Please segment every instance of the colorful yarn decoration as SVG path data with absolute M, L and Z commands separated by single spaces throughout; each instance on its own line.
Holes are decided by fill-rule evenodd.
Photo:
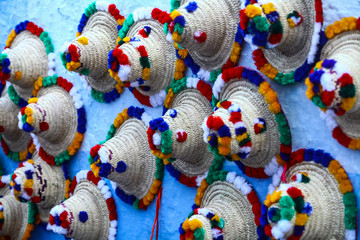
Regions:
M 105 2 L 98 1 L 98 2 L 95 1 L 88 6 L 83 13 L 79 24 L 77 29 L 76 38 L 82 35 L 83 30 L 86 25 L 89 18 L 98 11 L 102 11 L 107 12 L 114 17 L 118 25 L 118 29 L 121 29 L 125 20 L 124 16 L 120 15 L 120 12 L 117 8 L 115 4 L 109 4 Z M 80 55 L 78 50 L 75 45 L 71 44 L 66 51 L 60 54 L 63 66 L 70 71 L 74 71 L 80 67 Z M 91 94 L 92 98 L 99 102 L 104 103 L 109 103 L 117 99 L 123 91 L 124 84 L 118 82 L 113 90 L 104 93 L 98 91 L 94 89 L 91 89 Z M 80 72 L 81 75 L 86 76 L 90 74 L 90 69 L 82 69 Z M 87 44 L 88 40 L 83 38 L 79 38 L 79 40 L 83 45 Z
M 171 163 L 177 159 L 172 158 L 172 132 L 169 128 L 168 124 L 164 120 L 163 118 L 158 118 L 150 121 L 150 126 L 147 132 L 148 138 L 149 143 L 152 154 L 156 156 L 157 158 L 162 159 L 168 172 L 181 183 L 187 185 L 185 186 L 194 187 L 199 186 L 200 183 L 204 176 L 198 176 L 190 177 L 185 175 L 175 168 Z M 169 109 L 175 97 L 175 95 L 186 89 L 191 89 L 191 88 L 199 90 L 202 95 L 209 101 L 211 101 L 212 91 L 211 86 L 200 79 L 194 78 L 183 77 L 182 79 L 178 80 L 173 79 L 169 87 L 166 88 L 166 96 L 163 109 L 163 115 L 168 114 L 174 119 L 177 115 L 176 110 L 172 109 Z M 156 139 L 156 134 L 157 129 L 160 133 L 161 149 L 157 149 L 153 139 L 157 140 Z M 223 158 L 220 155 L 219 158 Z
M 73 89 L 73 84 L 65 79 L 56 75 L 48 77 L 40 78 L 36 81 L 34 85 L 34 89 L 32 93 L 33 97 L 29 99 L 28 104 L 32 103 L 37 102 L 37 95 L 40 88 L 45 88 L 57 85 L 67 91 L 72 96 L 77 113 L 78 119 L 77 131 L 74 137 L 72 144 L 62 153 L 56 156 L 53 156 L 46 152 L 40 145 L 35 134 L 32 134 L 33 141 L 38 152 L 40 157 L 50 165 L 61 165 L 64 161 L 68 161 L 77 151 L 80 147 L 83 140 L 86 129 L 86 116 L 85 109 L 82 102 L 81 97 L 74 87 Z M 32 121 L 32 112 L 30 108 L 23 108 L 19 117 L 19 127 L 25 131 L 30 132 L 33 130 Z
M 223 229 L 225 224 L 225 221 L 216 214 L 215 214 L 208 209 L 204 208 L 197 208 L 193 210 L 188 217 L 184 222 L 180 224 L 179 230 L 180 234 L 180 239 L 182 240 L 191 239 L 200 240 L 204 240 L 205 236 L 205 231 L 202 226 L 202 222 L 201 221 L 197 219 L 189 220 L 190 217 L 196 214 L 201 215 L 207 218 L 211 221 L 211 227 L 213 238 L 215 240 L 220 240 L 224 239 L 223 233 Z
M 332 133 L 332 135 L 342 146 L 352 149 L 360 149 L 360 139 L 349 137 L 341 128 L 336 121 L 334 117 L 343 115 L 348 110 L 352 109 L 355 99 L 353 81 L 352 76 L 345 73 L 337 79 L 341 80 L 340 87 L 342 91 L 340 89 L 341 104 L 335 109 L 329 109 L 325 103 L 331 100 L 331 94 L 321 94 L 322 89 L 317 90 L 315 85 L 311 82 L 310 78 L 305 81 L 305 83 L 308 87 L 306 94 L 308 98 L 312 100 L 316 105 L 323 109 L 320 113 L 321 118 L 325 120 L 328 127 Z M 360 18 L 350 17 L 346 17 L 327 27 L 324 32 L 326 40 L 327 41 L 345 32 L 354 31 L 360 31 Z M 326 68 L 332 69 L 332 63 L 334 68 L 335 68 L 340 64 L 331 60 L 326 60 L 326 61 L 317 63 L 311 74 L 313 79 L 316 78 L 316 72 L 320 71 L 325 67 L 321 66 L 324 64 Z
M 146 14 L 138 11 L 135 15 L 132 13 L 128 16 L 119 32 L 119 36 L 117 40 L 117 45 L 114 50 L 111 50 L 108 55 L 108 65 L 110 76 L 115 79 L 119 83 L 125 83 L 130 72 L 129 60 L 127 56 L 119 49 L 121 45 L 127 42 L 134 43 L 130 38 L 126 36 L 132 26 L 137 22 L 145 19 L 154 19 L 163 25 L 172 21 L 168 13 L 157 8 L 152 9 L 146 9 Z M 127 83 L 125 84 L 141 104 L 152 107 L 162 105 L 164 96 L 164 92 L 162 91 L 152 96 L 147 96 L 141 93 L 136 87 L 141 86 L 144 82 L 149 79 L 150 73 L 150 63 L 146 49 L 143 47 L 139 46 L 140 58 L 140 63 L 143 69 L 142 79 L 138 79 L 134 85 Z M 140 30 L 139 35 L 145 38 L 147 38 L 151 32 L 151 28 L 146 25 L 144 29 Z M 141 89 L 144 91 L 148 91 L 151 89 Z
M 1 201 L 0 204 L 0 230 L 1 232 L 4 224 L 4 214 L 3 210 L 4 210 Z
M 40 27 L 32 22 L 25 20 L 14 27 L 16 28 L 12 30 L 8 36 L 3 54 L 0 55 L 0 71 L 0 77 L 1 85 L 4 85 L 6 80 L 10 78 L 11 71 L 8 67 L 11 65 L 10 61 L 7 57 L 6 53 L 6 49 L 11 47 L 12 43 L 16 37 L 18 35 L 22 32 L 26 30 L 30 32 L 40 38 L 44 45 L 48 56 L 48 65 L 49 69 L 48 72 L 48 76 L 51 76 L 55 74 L 55 61 L 54 46 L 50 37 L 49 36 L 48 32 L 46 32 Z M 21 79 L 22 75 L 20 71 L 15 73 L 14 77 L 17 80 Z M 1 86 L 0 89 L 1 91 Z
M 345 206 L 345 239 L 349 240 L 354 238 L 351 236 L 356 236 L 357 214 L 358 210 L 356 204 L 356 199 L 353 187 L 350 181 L 346 172 L 337 160 L 334 159 L 331 155 L 327 153 L 322 150 L 306 149 L 299 149 L 291 154 L 291 160 L 287 164 L 289 168 L 297 164 L 304 162 L 312 162 L 318 164 L 327 169 L 334 177 L 339 184 L 339 189 L 343 196 L 343 202 Z M 264 204 L 261 208 L 261 226 L 265 228 L 265 232 L 267 236 L 271 236 L 271 228 L 268 219 L 268 207 L 272 201 L 270 196 L 271 192 L 267 195 L 267 199 Z M 308 182 L 307 176 L 302 173 L 297 173 L 293 178 L 304 183 Z M 305 204 L 303 209 L 305 209 L 306 214 L 311 214 L 311 207 L 307 204 Z M 306 220 L 303 225 L 304 227 L 308 218 L 303 218 Z M 280 195 L 276 195 L 276 199 L 282 196 Z M 301 214 L 297 212 L 296 214 Z M 275 199 L 275 195 L 273 198 Z
M 302 82 L 306 78 L 312 67 L 313 67 L 320 57 L 320 51 L 326 42 L 323 32 L 321 30 L 323 22 L 323 17 L 322 0 L 315 0 L 315 22 L 313 38 L 312 38 L 310 51 L 307 59 L 302 66 L 293 71 L 289 73 L 282 73 L 277 69 L 271 65 L 265 57 L 263 49 L 259 48 L 255 45 L 257 50 L 253 51 L 252 56 L 256 66 L 262 73 L 271 79 L 283 85 L 292 84 L 298 82 Z M 243 12 L 242 22 L 243 21 L 242 29 L 246 29 L 248 26 Z M 255 0 L 250 2 L 248 1 L 246 6 L 257 3 L 259 1 Z
M 250 38 L 253 45 L 267 49 L 275 48 L 280 42 L 282 38 L 283 34 L 283 28 L 282 24 L 280 20 L 280 16 L 275 7 L 273 3 L 268 3 L 260 6 L 254 4 L 250 4 L 240 11 L 242 23 L 242 30 L 245 31 L 246 38 Z M 261 15 L 265 13 L 265 17 Z
M 313 103 L 324 111 L 327 109 L 333 109 L 336 115 L 340 116 L 344 115 L 347 111 L 351 110 L 355 103 L 356 90 L 353 78 L 346 70 L 344 66 L 335 60 L 330 59 L 326 59 L 323 61 L 318 62 L 306 80 L 307 90 L 306 95 Z
M 179 142 L 185 142 L 187 138 L 188 135 L 187 134 L 185 130 L 181 129 L 177 129 L 175 133 L 176 133 L 176 140 Z
M 293 12 L 288 14 L 287 19 L 288 23 L 291 28 L 295 28 L 293 27 L 298 26 L 303 22 L 303 17 L 299 12 L 294 10 Z
M 10 85 L 7 90 L 7 92 L 9 96 L 9 97 L 15 105 L 19 106 L 21 108 L 25 107 L 28 103 L 26 100 L 19 96 L 14 87 L 12 86 L 14 85 Z
M 261 118 L 256 118 L 258 119 L 254 119 L 254 131 L 256 135 L 263 133 L 266 131 L 266 123 L 265 119 Z
M 24 203 L 30 201 L 34 203 L 38 203 L 42 200 L 38 196 L 32 197 L 33 193 L 33 187 L 34 181 L 33 177 L 35 169 L 34 164 L 34 160 L 30 159 L 25 162 L 21 162 L 19 165 L 19 169 L 23 167 L 27 170 L 25 170 L 26 179 L 24 182 L 24 193 L 21 193 L 21 187 L 22 179 L 14 173 L 11 175 L 10 180 L 10 189 L 16 200 L 17 200 Z
M 263 228 L 260 223 L 261 211 L 261 205 L 258 197 L 256 193 L 253 189 L 250 184 L 248 184 L 244 178 L 240 176 L 237 176 L 235 172 L 221 171 L 214 171 L 210 170 L 208 176 L 202 180 L 197 192 L 195 199 L 195 203 L 192 209 L 200 208 L 204 194 L 208 187 L 213 183 L 217 181 L 227 182 L 233 185 L 246 196 L 249 202 L 252 206 L 252 211 L 254 215 L 255 225 L 256 223 L 257 229 L 258 239 L 263 240 L 267 239 Z
M 183 60 L 187 67 L 189 67 L 194 75 L 203 80 L 207 82 L 215 82 L 216 78 L 220 74 L 222 70 L 233 67 L 237 66 L 240 56 L 244 39 L 244 35 L 243 31 L 240 26 L 241 20 L 238 26 L 230 56 L 227 62 L 223 65 L 221 69 L 215 70 L 211 72 L 205 70 L 200 67 L 192 58 L 188 53 L 188 50 L 181 47 L 176 42 L 180 41 L 184 26 L 181 24 L 185 25 L 185 21 L 181 15 L 177 10 L 180 6 L 182 2 L 174 0 L 175 1 L 171 1 L 171 12 L 170 16 L 172 21 L 169 23 L 165 23 L 164 31 L 168 36 L 168 41 L 175 41 L 174 45 L 177 50 L 177 55 L 178 59 Z M 207 37 L 206 32 L 199 33 L 194 35 L 194 40 L 200 43 L 205 42 Z M 190 2 L 186 8 L 188 12 L 192 12 L 196 10 L 198 6 L 197 6 L 196 2 Z M 178 51 L 181 49 L 183 53 L 179 55 Z M 176 80 L 183 78 L 181 77 Z M 178 17 L 179 19 L 175 21 Z
M 34 230 L 35 226 L 36 225 L 40 224 L 40 218 L 37 206 L 34 203 L 30 202 L 28 204 L 29 208 L 28 215 L 28 221 L 26 229 L 22 238 L 22 240 L 26 240 L 30 239 L 32 231 Z
M 14 161 L 19 162 L 24 161 L 27 159 L 31 158 L 32 155 L 35 151 L 35 145 L 33 144 L 33 140 L 30 140 L 30 141 L 25 150 L 21 152 L 15 152 L 11 151 L 9 147 L 0 133 L 1 145 L 1 146 L 5 154 L 6 155 L 11 159 Z
M 258 87 L 259 93 L 263 95 L 267 104 L 269 105 L 269 110 L 275 115 L 275 119 L 278 125 L 278 130 L 280 134 L 280 153 L 276 157 L 276 162 L 281 166 L 285 164 L 285 162 L 289 161 L 292 147 L 292 143 L 290 129 L 287 120 L 279 102 L 276 94 L 269 84 L 259 73 L 254 70 L 240 66 L 233 68 L 224 70 L 221 75 L 219 75 L 213 87 L 213 96 L 212 103 L 215 107 L 219 101 L 219 94 L 226 83 L 233 79 L 245 79 L 251 83 Z M 267 178 L 270 176 L 272 171 L 266 170 L 270 165 L 263 168 L 252 168 L 244 165 L 236 158 L 235 162 L 238 166 L 247 176 L 261 178 Z M 217 148 L 209 146 L 211 150 L 214 154 L 220 154 Z M 226 158 L 233 161 L 232 156 Z
M 122 172 L 126 171 L 126 164 L 122 161 L 118 163 L 117 167 L 115 168 L 110 165 L 106 159 L 100 159 L 100 158 L 98 153 L 100 149 L 102 144 L 114 137 L 116 132 L 122 125 L 125 121 L 131 118 L 135 118 L 141 120 L 148 126 L 151 116 L 148 115 L 143 108 L 135 107 L 132 106 L 126 109 L 125 109 L 116 117 L 107 134 L 106 140 L 101 142 L 90 149 L 89 161 L 91 169 L 96 177 L 106 177 L 113 171 Z M 116 186 L 114 189 L 117 196 L 122 200 L 136 209 L 147 209 L 151 202 L 147 199 L 154 199 L 161 187 L 164 174 L 164 165 L 161 159 L 156 158 L 156 166 L 155 177 L 154 181 L 145 197 L 141 199 L 136 198 L 135 196 L 126 194 L 125 192 Z

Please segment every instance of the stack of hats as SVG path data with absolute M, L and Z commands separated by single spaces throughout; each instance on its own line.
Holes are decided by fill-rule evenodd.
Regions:
M 265 234 L 275 239 L 356 239 L 357 212 L 356 199 L 353 187 L 348 177 L 346 172 L 338 162 L 329 154 L 321 150 L 307 149 L 301 149 L 291 154 L 292 158 L 288 165 L 284 180 L 277 189 L 269 193 L 261 209 L 262 210 L 261 223 L 265 230 Z
M 40 158 L 36 151 L 33 158 L 19 164 L 19 166 L 11 176 L 10 183 L 11 192 L 19 202 L 28 202 L 35 203 L 39 210 L 41 222 L 48 222 L 49 214 L 50 209 L 61 202 L 68 197 L 69 192 L 70 182 L 67 168 L 65 164 L 62 166 L 53 166 L 48 164 Z
M 174 75 L 176 58 L 174 46 L 166 40 L 166 34 L 163 32 L 164 24 L 171 21 L 169 14 L 156 8 L 141 8 L 136 10 L 131 14 L 127 18 L 119 32 L 119 36 L 116 48 L 109 52 L 108 65 L 111 76 L 118 82 L 125 82 L 125 84 L 141 104 L 153 107 L 155 107 L 163 104 L 165 93 L 164 89 L 169 85 Z
M 76 38 L 69 43 L 65 43 L 64 48 L 61 54 L 61 59 L 64 66 L 67 70 L 77 72 L 82 75 L 80 78 L 86 86 L 90 85 L 91 95 L 96 101 L 108 103 L 118 98 L 123 90 L 123 83 L 118 83 L 108 75 L 107 62 L 107 58 L 108 52 L 116 46 L 116 42 L 118 30 L 122 26 L 125 19 L 120 13 L 115 5 L 100 1 L 95 1 L 86 8 L 82 16 L 79 24 L 77 30 Z
M 164 169 L 162 160 L 156 158 L 152 155 L 147 142 L 147 136 L 146 132 L 149 125 L 149 121 L 153 118 L 147 114 L 143 108 L 133 107 L 129 107 L 117 116 L 110 128 L 106 140 L 95 146 L 91 149 L 89 158 L 92 170 L 95 176 L 105 177 L 115 182 L 117 186 L 115 190 L 118 197 L 135 208 L 146 209 L 151 203 L 161 187 Z
M 8 88 L 6 92 L 0 101 L 0 110 L 3 117 L 0 124 L 1 144 L 6 155 L 10 158 L 16 161 L 23 161 L 27 158 L 28 150 L 30 151 L 30 156 L 33 152 L 33 150 L 30 134 L 18 130 L 16 117 L 21 108 L 27 105 L 27 101 L 31 95 L 34 83 L 39 77 L 53 76 L 55 68 L 55 61 L 54 48 L 51 40 L 47 32 L 44 32 L 42 28 L 29 21 L 19 23 L 11 32 L 6 43 L 5 49 L 0 56 L 0 79 L 4 85 L 6 80 L 12 83 Z
M 290 160 L 291 146 L 291 135 L 287 120 L 279 102 L 276 93 L 264 79 L 260 74 L 253 70 L 242 67 L 237 67 L 224 70 L 219 76 L 213 86 L 213 104 L 216 106 L 212 115 L 205 119 L 203 124 L 204 134 L 204 141 L 208 143 L 214 154 L 224 156 L 228 159 L 235 162 L 246 175 L 259 178 L 266 178 L 277 173 L 279 166 Z
M 86 121 L 85 109 L 80 95 L 76 90 L 72 83 L 61 77 L 55 75 L 51 77 L 39 78 L 35 83 L 35 87 L 33 93 L 34 98 L 30 98 L 27 106 L 21 109 L 21 113 L 19 113 L 19 127 L 25 131 L 31 133 L 36 149 L 43 160 L 52 165 L 59 165 L 68 160 L 73 156 L 80 147 L 84 137 Z
M 110 185 L 99 177 L 95 177 L 92 172 L 83 170 L 76 174 L 71 185 L 71 197 L 60 204 L 51 209 L 50 213 L 49 222 L 47 229 L 73 239 L 80 239 L 95 240 L 102 239 L 115 240 L 117 232 L 117 215 L 115 202 L 110 190 Z
M 164 105 L 164 113 L 163 117 L 152 120 L 148 131 L 148 140 L 153 154 L 164 161 L 166 168 L 172 176 L 182 183 L 188 186 L 198 186 L 208 170 L 212 162 L 212 156 L 206 144 L 201 140 L 202 134 L 201 126 L 203 119 L 209 116 L 212 112 L 212 108 L 210 103 L 212 94 L 210 85 L 196 78 L 183 78 L 183 79 L 175 81 L 166 89 L 167 93 Z
M 207 178 L 202 183 L 198 191 L 193 211 L 185 221 L 181 224 L 179 229 L 180 233 L 180 239 L 215 239 L 219 240 L 224 239 L 234 240 L 241 239 L 267 239 L 263 229 L 260 225 L 260 212 L 261 214 L 259 199 L 252 187 L 248 184 L 244 178 L 237 176 L 235 172 L 228 172 L 212 172 L 211 180 Z
M 198 77 L 204 80 L 210 80 L 210 71 L 236 66 L 240 55 L 243 38 L 240 33 L 239 19 L 240 2 L 236 0 L 216 0 L 212 1 L 200 0 L 195 1 L 172 1 L 171 17 L 172 22 L 167 25 L 168 40 L 176 42 L 182 48 L 186 48 L 189 52 L 190 56 L 185 58 L 187 66 L 191 68 L 193 73 L 198 75 Z
M 241 10 L 240 14 L 241 22 L 241 27 L 245 36 L 245 40 L 251 45 L 254 51 L 252 55 L 257 67 L 260 71 L 271 79 L 281 84 L 291 84 L 297 82 L 303 81 L 317 60 L 319 49 L 321 49 L 320 38 L 323 19 L 322 0 L 306 0 L 301 2 L 294 0 L 284 1 L 280 0 L 266 1 L 261 1 L 253 0 L 245 2 L 245 8 Z
M 33 230 L 36 219 L 37 210 L 35 205 L 31 203 L 28 204 L 19 202 L 15 198 L 10 192 L 9 187 L 10 175 L 5 176 L 1 176 L 0 179 L 0 238 L 3 239 L 21 240 L 25 240 L 29 239 Z
M 316 64 L 306 81 L 307 89 L 306 95 L 313 103 L 321 109 L 321 117 L 325 120 L 328 127 L 332 132 L 332 136 L 342 145 L 351 149 L 360 149 L 360 74 L 359 70 L 360 64 L 360 35 L 359 20 L 353 17 L 348 17 L 342 19 L 327 27 L 325 31 L 327 42 L 321 52 L 321 61 Z

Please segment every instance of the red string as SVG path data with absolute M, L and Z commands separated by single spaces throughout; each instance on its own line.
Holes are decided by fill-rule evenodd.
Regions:
M 287 168 L 287 163 L 285 163 L 283 167 L 283 174 L 282 172 L 281 178 L 282 182 L 287 183 L 285 175 L 288 167 Z
M 150 240 L 153 240 L 153 238 L 155 227 L 156 225 L 156 240 L 158 240 L 159 224 L 159 211 L 161 203 L 162 191 L 162 187 L 160 187 L 159 192 L 157 196 L 156 209 L 156 213 L 153 226 L 152 231 L 152 232 Z

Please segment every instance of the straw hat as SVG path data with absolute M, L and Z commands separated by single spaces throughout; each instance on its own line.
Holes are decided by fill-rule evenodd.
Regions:
M 6 155 L 11 159 L 15 161 L 23 161 L 33 153 L 34 148 L 30 134 L 23 131 L 18 128 L 18 121 L 17 117 L 18 113 L 21 109 L 20 104 L 16 105 L 13 100 L 14 93 L 16 92 L 12 84 L 3 95 L 0 99 L 0 119 L 1 145 Z M 22 103 L 26 103 L 25 101 Z
M 107 58 L 108 52 L 116 46 L 118 27 L 121 27 L 125 19 L 119 12 L 115 5 L 100 1 L 95 1 L 88 6 L 82 16 L 77 29 L 76 39 L 69 42 L 65 43 L 61 55 L 61 59 L 64 66 L 67 70 L 76 72 L 82 75 L 80 80 L 83 80 L 85 87 L 90 86 L 92 96 L 96 101 L 109 103 L 119 97 L 123 90 L 121 85 L 109 76 L 107 66 Z
M 229 58 L 235 58 L 230 60 L 236 65 L 241 48 L 242 38 L 237 30 L 239 23 L 240 2 L 235 0 L 225 1 L 227 0 L 213 1 L 207 1 L 203 0 L 193 1 L 187 0 L 181 2 L 179 7 L 177 1 L 172 1 L 172 10 L 171 15 L 172 21 L 168 26 L 169 35 L 168 39 L 177 43 L 182 47 L 188 49 L 192 58 L 200 67 L 206 71 L 211 71 L 219 69 L 227 62 Z
M 78 94 L 72 83 L 61 77 L 54 75 L 53 77 L 39 78 L 35 84 L 35 88 L 33 92 L 33 98 L 29 99 L 29 103 L 26 107 L 22 109 L 19 115 L 19 127 L 25 131 L 31 133 L 35 145 L 40 157 L 48 163 L 52 165 L 59 165 L 73 156 L 80 147 L 82 141 L 84 136 L 86 121 L 85 110 L 80 94 Z
M 281 84 L 290 84 L 303 81 L 317 60 L 319 48 L 321 50 L 320 36 L 323 20 L 322 0 L 306 0 L 302 1 L 292 0 L 287 1 L 277 0 L 270 1 L 260 0 L 248 1 L 246 5 L 241 11 L 241 27 L 244 31 L 245 39 L 251 45 L 254 50 L 253 57 L 255 64 L 260 71 L 271 79 Z
M 168 14 L 156 8 L 139 8 L 129 15 L 119 33 L 118 44 L 115 49 L 109 52 L 108 64 L 110 75 L 118 81 L 125 82 L 125 86 L 128 87 L 141 104 L 145 105 L 155 107 L 163 104 L 165 94 L 164 90 L 170 83 L 174 75 L 176 58 L 174 46 L 166 40 L 166 35 L 163 31 L 163 24 L 171 20 Z
M 31 202 L 36 204 L 40 212 L 40 217 L 42 221 L 47 221 L 50 209 L 61 202 L 68 197 L 68 191 L 70 183 L 66 166 L 53 166 L 48 164 L 40 158 L 37 152 L 35 152 L 33 159 L 29 159 L 28 161 L 20 163 L 18 168 L 14 172 L 11 177 L 10 184 L 11 191 L 19 202 Z
M 332 136 L 343 146 L 353 149 L 360 149 L 360 101 L 358 97 L 360 96 L 360 73 L 359 69 L 360 63 L 360 32 L 357 23 L 359 20 L 353 17 L 348 17 L 334 23 L 326 28 L 325 35 L 328 40 L 321 52 L 321 61 L 318 62 L 306 81 L 307 89 L 306 96 L 317 106 L 322 110 L 321 117 L 325 120 L 327 125 L 332 132 Z
M 291 151 L 291 135 L 287 120 L 279 102 L 276 94 L 260 74 L 253 70 L 242 67 L 238 67 L 225 70 L 217 79 L 213 87 L 213 103 L 215 107 L 213 114 L 203 121 L 204 137 L 204 141 L 207 142 L 214 153 L 224 156 L 228 159 L 236 162 L 239 167 L 246 175 L 259 178 L 265 178 L 274 174 L 279 166 L 289 159 Z
M 353 187 L 345 171 L 339 163 L 329 154 L 321 150 L 307 149 L 302 149 L 293 153 L 286 172 L 284 180 L 276 190 L 269 193 L 262 208 L 262 213 L 261 222 L 265 229 L 266 234 L 277 239 L 349 239 L 356 239 L 357 211 L 355 195 L 353 191 Z
M 191 236 L 199 236 L 194 239 L 207 239 L 205 240 L 220 239 L 236 240 L 239 239 L 266 239 L 262 228 L 259 221 L 261 212 L 259 200 L 255 192 L 245 179 L 237 175 L 233 172 L 212 172 L 214 179 L 208 183 L 207 179 L 203 181 L 198 191 L 193 211 L 185 221 L 181 224 L 179 229 L 180 233 L 180 239 L 191 239 Z
M 34 224 L 36 219 L 36 207 L 32 204 L 28 204 L 19 202 L 15 198 L 10 192 L 9 187 L 10 175 L 6 175 L 1 177 L 0 190 L 1 197 L 0 198 L 0 236 L 14 240 L 25 240 L 29 239 L 34 228 Z
M 129 107 L 117 116 L 107 135 L 107 139 L 99 144 L 93 147 L 90 152 L 90 158 L 91 168 L 95 176 L 105 177 L 117 184 L 116 193 L 123 201 L 137 208 L 146 209 L 157 194 L 162 183 L 164 167 L 162 161 L 153 156 L 148 145 L 146 132 L 149 125 L 149 121 L 153 118 L 147 114 L 143 108 L 133 107 Z
M 155 119 L 150 122 L 150 127 L 148 130 L 148 140 L 153 154 L 164 161 L 166 168 L 172 176 L 185 185 L 194 187 L 199 185 L 201 181 L 205 176 L 212 162 L 212 155 L 205 144 L 201 140 L 202 135 L 201 124 L 204 118 L 210 115 L 212 110 L 210 102 L 212 93 L 210 85 L 196 78 L 185 78 L 173 82 L 167 89 L 167 94 L 164 105 L 164 113 L 163 117 Z
M 18 24 L 11 32 L 7 40 L 5 49 L 0 56 L 0 80 L 4 83 L 6 80 L 14 84 L 14 87 L 20 96 L 21 96 L 27 100 L 31 95 L 34 83 L 39 77 L 44 77 L 54 75 L 55 65 L 54 47 L 48 33 L 43 31 L 43 29 L 32 22 L 25 21 Z
M 91 240 L 104 239 L 115 240 L 117 229 L 117 215 L 115 202 L 110 190 L 111 186 L 99 177 L 95 177 L 91 171 L 83 170 L 76 174 L 71 185 L 71 197 L 67 200 L 51 209 L 50 214 L 49 223 L 47 226 L 47 230 L 51 230 L 57 233 L 62 234 L 69 238 L 82 240 L 83 239 Z

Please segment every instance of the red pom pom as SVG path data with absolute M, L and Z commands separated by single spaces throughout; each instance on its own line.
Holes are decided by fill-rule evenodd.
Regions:
M 220 104 L 224 109 L 228 109 L 231 105 L 232 103 L 229 101 L 224 101 Z
M 204 32 L 199 30 L 195 32 L 194 37 L 194 38 L 197 43 L 203 43 L 205 42 L 207 38 L 207 34 Z
M 251 191 L 247 196 L 247 198 L 250 203 L 250 204 L 254 204 L 254 203 L 259 201 L 258 196 L 257 196 L 255 191 Z
M 109 216 L 110 221 L 117 220 L 117 215 L 116 211 L 114 211 L 110 213 Z
M 39 126 L 41 131 L 45 131 L 49 129 L 49 124 L 46 122 L 42 122 L 38 124 L 40 125 Z
M 357 27 L 359 31 L 360 29 L 360 16 L 357 20 Z
M 169 27 L 169 32 L 172 34 L 174 31 L 174 26 L 175 26 L 174 22 L 172 22 L 170 23 L 168 29 Z
M 9 153 L 9 149 L 7 145 L 3 139 L 2 137 L 1 141 L 1 145 L 5 154 L 8 155 Z
M 233 123 L 234 125 L 237 121 L 238 122 L 242 121 L 242 114 L 239 112 L 232 112 L 230 115 L 229 121 Z
M 321 99 L 323 103 L 327 106 L 330 106 L 333 101 L 335 97 L 335 93 L 334 91 L 328 92 L 330 91 L 324 91 L 321 95 Z
M 187 138 L 187 133 L 183 130 L 179 130 L 181 131 L 177 131 L 176 134 L 176 140 L 179 142 L 185 142 Z
M 253 215 L 257 215 L 261 214 L 261 204 L 258 202 L 252 205 L 252 212 L 255 214 Z
M 40 27 L 39 26 L 36 32 L 36 35 L 39 37 L 43 31 L 44 30 Z
M 205 96 L 210 102 L 212 98 L 212 89 L 210 85 L 201 80 L 199 82 L 198 80 L 197 88 L 201 93 L 204 97 Z
M 60 226 L 61 224 L 61 228 L 62 227 L 66 229 L 68 229 L 70 224 L 68 221 L 65 221 L 61 222 Z
M 26 107 L 23 107 L 21 110 L 21 115 L 25 115 L 24 114 Z
M 211 127 L 208 128 L 213 129 L 216 131 L 222 126 L 224 125 L 224 124 L 223 120 L 218 116 L 217 116 L 213 117 L 213 118 Z
M 158 8 L 154 8 L 151 13 L 153 19 L 157 19 L 161 13 L 162 11 Z
M 92 171 L 88 171 L 87 174 L 87 178 L 90 182 L 91 181 L 94 179 L 94 175 Z
M 281 144 L 280 147 L 280 151 L 283 153 L 290 154 L 292 151 L 292 147 L 291 145 L 287 145 Z
M 185 239 L 194 239 L 194 236 L 192 231 L 189 231 L 185 233 Z
M 98 152 L 101 147 L 102 146 L 98 144 L 96 145 L 95 146 L 91 148 L 90 153 L 90 155 L 94 158 L 95 158 Z
M 264 229 L 266 235 L 270 237 L 271 235 L 272 237 L 271 231 L 271 227 L 269 224 L 265 226 Z
M 60 220 L 62 221 L 66 221 L 68 214 L 68 212 L 67 211 L 63 211 L 59 216 Z
M 129 65 L 130 63 L 127 55 L 125 54 L 121 54 L 121 55 L 117 57 L 117 59 L 120 65 Z
M 71 44 L 68 48 L 68 50 L 70 54 L 75 53 L 77 53 L 77 47 L 75 45 Z
M 290 197 L 295 198 L 302 196 L 303 196 L 301 190 L 297 189 L 299 188 L 294 187 L 290 187 L 287 191 L 287 193 L 288 193 Z
M 245 30 L 247 27 L 249 20 L 249 19 L 245 13 L 245 9 L 242 9 L 240 12 L 240 26 L 242 30 Z
M 353 77 L 347 73 L 344 73 L 339 79 L 339 80 L 341 84 L 340 86 L 343 87 L 347 85 L 349 85 L 353 84 Z
M 333 130 L 333 134 L 332 134 L 335 139 L 342 145 L 346 147 L 348 147 L 351 141 L 351 138 L 350 138 L 343 132 L 339 126 L 337 127 Z
M 33 193 L 33 189 L 31 188 L 24 188 L 24 190 L 30 197 Z
M 268 41 L 270 42 L 268 43 L 275 45 L 273 44 L 278 44 L 281 40 L 283 35 L 278 33 L 279 34 L 271 34 L 271 35 Z
M 114 4 L 110 4 L 108 7 L 108 11 L 111 13 L 116 9 L 116 5 Z
M 113 56 L 116 57 L 117 57 L 123 54 L 123 51 L 121 49 L 117 48 L 116 47 L 113 51 Z
M 36 197 L 32 197 L 31 200 L 33 203 L 37 203 L 41 202 L 41 198 L 38 196 L 34 196 Z
M 142 58 L 143 57 L 148 57 L 148 54 L 145 47 L 142 45 L 137 48 Z M 146 38 L 147 36 L 145 32 Z M 141 29 L 145 31 L 144 32 L 146 31 L 143 29 Z

